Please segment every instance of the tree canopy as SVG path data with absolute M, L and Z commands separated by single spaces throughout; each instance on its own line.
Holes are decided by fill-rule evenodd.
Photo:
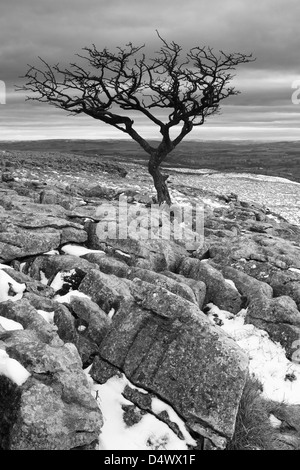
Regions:
M 215 52 L 209 47 L 193 47 L 181 58 L 183 48 L 173 41 L 169 43 L 157 33 L 162 45 L 153 58 L 147 58 L 144 51 L 145 45 L 135 46 L 131 43 L 112 52 L 105 48 L 99 51 L 95 45 L 83 49 L 83 54 L 76 55 L 82 60 L 82 64 L 72 63 L 66 68 L 62 68 L 59 64 L 51 65 L 41 58 L 42 67 L 30 66 L 24 77 L 26 83 L 19 89 L 30 93 L 27 99 L 48 103 L 75 115 L 84 114 L 110 125 L 127 134 L 141 146 L 149 155 L 149 171 L 153 178 L 157 193 L 159 203 L 171 201 L 166 182 L 167 177 L 161 174 L 159 167 L 166 157 L 194 127 L 204 124 L 206 118 L 218 112 L 222 101 L 239 92 L 230 84 L 234 76 L 233 72 L 237 66 L 254 60 L 252 54 Z M 153 125 L 157 126 L 162 138 L 156 148 L 145 140 L 135 128 L 132 113 L 142 113 Z M 156 115 L 158 109 L 165 109 L 167 115 L 164 121 Z M 177 135 L 172 139 L 170 132 L 176 126 L 180 126 Z

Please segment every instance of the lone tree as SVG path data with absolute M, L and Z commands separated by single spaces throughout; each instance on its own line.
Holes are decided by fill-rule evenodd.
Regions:
M 154 58 L 147 59 L 143 51 L 145 45 L 137 47 L 130 43 L 112 53 L 106 47 L 100 52 L 95 45 L 83 49 L 85 55 L 76 55 L 85 61 L 86 67 L 72 62 L 68 68 L 61 68 L 58 64 L 51 66 L 41 58 L 44 70 L 31 66 L 25 75 L 26 83 L 18 89 L 36 93 L 26 98 L 48 103 L 76 115 L 85 114 L 110 125 L 127 134 L 143 148 L 149 155 L 148 169 L 153 178 L 159 204 L 165 203 L 172 204 L 166 182 L 168 176 L 161 174 L 160 166 L 167 156 L 184 138 L 196 126 L 202 125 L 207 117 L 218 112 L 220 104 L 224 99 L 239 93 L 230 84 L 233 77 L 232 73 L 238 65 L 252 61 L 252 54 L 232 53 L 227 54 L 220 50 L 217 56 L 210 47 L 195 47 L 189 50 L 182 62 L 180 59 L 183 48 L 174 42 L 169 43 L 157 33 L 162 44 Z M 162 138 L 157 148 L 151 145 L 134 129 L 134 120 L 129 116 L 130 112 L 140 112 L 158 127 Z M 167 110 L 165 122 L 155 116 L 155 111 L 161 108 Z M 173 140 L 169 133 L 174 126 L 180 126 L 176 136 Z M 127 112 L 120 114 L 120 109 Z

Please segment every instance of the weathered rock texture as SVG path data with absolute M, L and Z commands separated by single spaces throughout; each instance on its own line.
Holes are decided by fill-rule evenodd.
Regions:
M 19 361 L 31 374 L 28 380 L 22 385 L 18 386 L 5 376 L 0 376 L 0 394 L 1 398 L 0 429 L 5 430 L 0 433 L 0 448 L 14 450 L 63 450 L 95 445 L 102 425 L 101 413 L 95 401 L 92 397 L 87 379 L 81 368 L 82 364 L 76 348 L 69 344 L 52 346 L 41 341 L 33 331 L 19 330 L 0 334 L 0 341 L 9 356 Z
M 198 204 L 204 197 L 204 242 L 191 251 L 183 241 L 128 238 L 120 239 L 102 237 L 97 227 L 104 219 L 101 210 L 108 202 L 115 210 L 121 193 L 133 207 L 146 210 L 153 201 L 152 183 L 142 167 L 129 168 L 97 158 L 54 153 L 3 152 L 0 157 L 0 262 L 8 264 L 0 268 L 15 281 L 26 285 L 22 299 L 14 300 L 11 285 L 0 304 L 0 315 L 21 324 L 25 330 L 8 331 L 0 325 L 0 347 L 26 368 L 31 376 L 20 386 L 4 375 L 0 375 L 0 448 L 18 450 L 92 449 L 96 445 L 103 422 L 102 415 L 82 369 L 90 365 L 93 379 L 103 384 L 111 377 L 122 372 L 135 384 L 149 392 L 142 395 L 127 387 L 124 393 L 131 404 L 124 412 L 125 419 L 131 423 L 150 410 L 150 397 L 158 397 L 171 405 L 198 439 L 199 448 L 224 448 L 234 431 L 236 417 L 248 370 L 248 359 L 236 343 L 202 313 L 212 304 L 235 315 L 246 308 L 246 321 L 266 330 L 272 339 L 281 343 L 291 360 L 300 332 L 300 228 L 287 222 L 260 205 L 242 201 L 234 194 L 220 196 L 181 184 L 179 176 L 174 173 L 170 192 L 181 201 Z M 278 442 L 292 448 L 299 444 L 299 406 L 277 409 L 277 416 L 283 423 L 278 434 Z M 69 243 L 99 250 L 80 256 L 63 254 L 62 248 Z M 50 286 L 55 277 L 70 273 L 59 292 Z M 61 304 L 57 296 L 79 289 L 80 296 L 68 296 Z M 53 322 L 46 321 L 39 311 L 53 316 Z M 165 415 L 159 417 L 179 434 Z M 55 254 L 44 254 L 55 249 Z M 206 445 L 199 444 L 205 437 Z
M 113 318 L 112 328 L 100 346 L 100 357 L 124 372 L 133 383 L 153 392 L 172 405 L 192 430 L 211 439 L 219 447 L 224 447 L 227 438 L 232 437 L 237 409 L 248 371 L 248 359 L 239 347 L 220 329 L 214 326 L 194 304 L 183 299 L 162 288 L 156 287 L 142 281 L 134 281 L 130 289 L 136 303 L 129 302 L 121 306 Z M 101 373 L 95 360 L 90 374 L 97 380 Z

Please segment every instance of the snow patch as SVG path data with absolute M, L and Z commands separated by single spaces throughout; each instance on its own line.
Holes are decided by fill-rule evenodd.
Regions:
M 214 173 L 218 173 L 218 171 L 217 170 L 207 169 L 203 169 L 185 168 L 177 168 L 169 167 L 165 169 L 168 171 L 173 171 L 176 173 L 184 173 L 182 174 L 188 173 L 189 175 L 189 173 L 202 175 Z
M 26 265 L 26 262 L 24 262 L 20 264 L 19 269 L 21 273 L 24 273 L 24 269 Z
M 187 431 L 183 422 L 174 411 L 164 403 L 157 399 L 152 404 L 153 409 L 161 411 L 166 410 L 172 420 L 176 422 L 183 434 L 184 440 L 180 439 L 168 426 L 153 415 L 149 413 L 144 414 L 139 422 L 131 426 L 125 424 L 123 418 L 124 411 L 121 406 L 133 406 L 131 402 L 124 398 L 122 394 L 126 385 L 136 389 L 125 376 L 123 373 L 121 377 L 114 376 L 103 385 L 95 383 L 88 374 L 90 367 L 84 371 L 87 373 L 92 390 L 92 394 L 98 402 L 100 408 L 103 414 L 104 422 L 99 439 L 99 445 L 98 450 L 188 450 L 189 446 L 194 446 L 197 444 Z
M 79 257 L 89 253 L 97 253 L 105 255 L 105 252 L 100 250 L 94 250 L 86 248 L 82 246 L 76 245 L 72 245 L 71 244 L 63 246 L 61 250 L 66 254 L 71 255 L 77 256 Z
M 272 414 L 270 414 L 269 419 L 271 424 L 273 428 L 278 429 L 281 427 L 282 422 Z
M 44 272 L 42 271 L 40 271 L 40 282 L 44 285 L 48 285 L 48 278 L 46 277 Z
M 152 410 L 155 414 L 159 414 L 163 412 L 165 412 L 168 414 L 170 421 L 175 422 L 184 437 L 185 440 L 188 445 L 195 446 L 196 442 L 191 437 L 186 428 L 186 427 L 183 422 L 178 416 L 177 414 L 172 407 L 156 397 L 155 396 L 152 400 Z
M 108 317 L 111 318 L 113 317 L 115 313 L 115 309 L 113 308 L 112 307 L 108 313 Z
M 222 208 L 226 207 L 226 204 L 224 203 L 218 202 L 208 198 L 203 198 L 201 202 L 208 206 L 214 208 Z
M 3 375 L 7 377 L 19 386 L 26 382 L 30 375 L 31 375 L 19 362 L 14 359 L 10 358 L 8 354 L 2 349 L 0 349 L 0 375 Z
M 6 331 L 10 331 L 23 329 L 23 327 L 20 323 L 2 316 L 0 316 L 0 324 Z
M 51 250 L 42 254 L 47 255 L 51 255 L 49 256 L 54 255 L 58 255 L 60 254 L 58 250 Z
M 69 276 L 76 273 L 75 269 L 73 269 L 68 272 L 58 272 L 51 283 L 50 286 L 52 288 L 56 291 L 60 290 L 63 286 L 65 282 L 64 279 L 67 276 Z
M 60 303 L 70 303 L 72 297 L 81 297 L 85 298 L 90 299 L 90 297 L 79 291 L 75 290 L 67 293 L 66 295 L 62 296 L 56 295 L 54 298 L 54 300 Z
M 298 274 L 300 274 L 300 269 L 290 267 L 288 270 L 294 272 Z
M 116 251 L 115 249 L 115 253 L 117 253 L 121 255 L 121 256 L 125 256 L 126 257 L 131 258 L 131 254 L 130 256 L 129 254 L 117 249 Z
M 213 323 L 217 317 L 222 321 L 221 327 L 228 335 L 232 337 L 241 348 L 248 354 L 249 360 L 249 372 L 255 376 L 263 385 L 263 390 L 262 395 L 267 399 L 290 404 L 300 404 L 300 365 L 287 359 L 284 348 L 278 343 L 271 340 L 267 332 L 250 324 L 245 324 L 245 318 L 247 311 L 243 310 L 235 316 L 228 312 L 224 311 L 209 303 L 210 310 L 208 316 Z M 296 378 L 292 381 L 287 378 L 291 376 Z
M 226 283 L 230 285 L 232 287 L 237 291 L 238 291 L 238 290 L 235 285 L 235 284 L 232 280 L 228 279 L 224 279 Z
M 5 271 L 1 270 L 0 271 L 0 302 L 4 302 L 8 300 L 15 301 L 21 299 L 26 288 L 26 284 L 20 284 L 8 275 Z M 11 291 L 12 292 L 16 295 L 11 295 Z
M 37 311 L 48 323 L 53 324 L 54 324 L 54 312 L 55 311 L 49 312 L 42 310 L 37 310 Z
M 254 180 L 266 182 L 277 183 L 285 184 L 286 183 L 300 186 L 300 183 L 292 181 L 286 178 L 281 177 L 264 175 L 248 173 L 229 173 L 223 174 L 219 173 L 218 177 L 221 177 L 225 179 L 231 178 L 242 179 Z
M 0 263 L 0 269 L 4 269 L 8 268 L 9 269 L 13 269 L 11 266 L 3 264 Z

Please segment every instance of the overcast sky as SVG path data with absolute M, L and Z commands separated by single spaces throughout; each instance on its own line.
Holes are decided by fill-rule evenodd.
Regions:
M 239 96 L 230 98 L 222 107 L 221 115 L 212 117 L 202 126 L 193 130 L 189 138 L 202 139 L 257 139 L 300 140 L 300 106 L 292 103 L 292 92 L 296 94 L 300 102 L 300 0 L 95 0 L 0 0 L 0 79 L 6 85 L 6 104 L 0 104 L 0 140 L 63 138 L 124 138 L 125 134 L 88 117 L 74 117 L 51 106 L 25 101 L 24 96 L 14 90 L 22 81 L 19 77 L 27 71 L 27 64 L 38 65 L 38 55 L 48 62 L 65 64 L 75 60 L 75 54 L 93 43 L 100 49 L 107 47 L 113 49 L 130 41 L 137 45 L 146 44 L 149 51 L 158 49 L 161 45 L 155 32 L 156 28 L 167 41 L 173 40 L 187 48 L 206 45 L 229 52 L 253 53 L 257 60 L 237 69 L 234 84 L 242 92 Z M 142 118 L 135 117 L 138 129 L 144 137 L 151 138 L 158 136 L 155 129 Z M 291 87 L 297 79 L 299 92 Z

